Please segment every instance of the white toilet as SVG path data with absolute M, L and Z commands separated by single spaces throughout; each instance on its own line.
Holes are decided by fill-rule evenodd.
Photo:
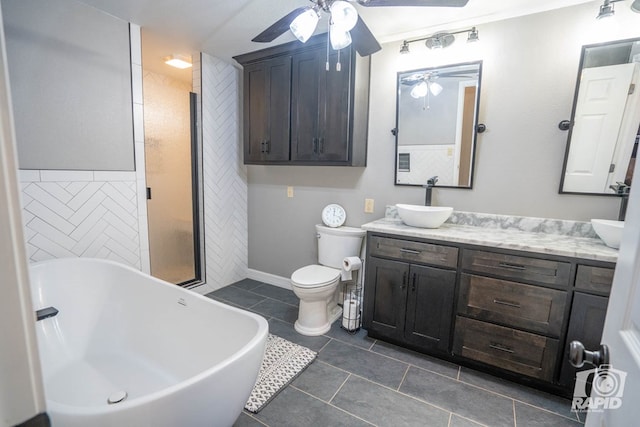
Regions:
M 341 316 L 341 309 L 338 305 L 340 291 L 339 286 L 344 258 L 351 256 L 359 256 L 365 231 L 358 228 L 348 227 L 341 227 L 333 228 L 321 225 L 316 225 L 318 244 L 318 265 L 309 265 L 296 270 L 291 277 L 291 283 L 293 291 L 300 299 L 298 318 L 294 326 L 296 331 L 304 335 L 313 336 L 322 335 L 330 329 L 332 323 Z

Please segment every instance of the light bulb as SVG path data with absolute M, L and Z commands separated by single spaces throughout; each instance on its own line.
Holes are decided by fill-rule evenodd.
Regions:
M 413 87 L 410 93 L 411 96 L 416 99 L 421 98 L 426 96 L 429 89 L 427 84 L 424 80 Z
M 331 17 L 332 23 L 343 32 L 348 32 L 354 28 L 358 19 L 358 14 L 354 6 L 345 1 L 337 0 L 332 3 L 330 7 Z
M 430 82 L 429 85 L 429 89 L 432 95 L 437 96 L 442 92 L 443 88 L 441 85 L 436 82 Z
M 318 13 L 314 10 L 310 8 L 306 10 L 300 14 L 292 21 L 290 25 L 290 29 L 297 39 L 303 43 L 305 43 L 311 36 L 314 32 L 318 23 L 319 19 Z
M 336 27 L 335 25 L 331 24 L 330 29 L 330 39 L 331 45 L 334 50 L 339 50 L 348 47 L 352 41 L 351 36 L 349 32 Z

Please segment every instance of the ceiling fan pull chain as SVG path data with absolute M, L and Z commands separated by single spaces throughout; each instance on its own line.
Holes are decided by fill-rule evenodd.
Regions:
M 326 61 L 325 68 L 327 72 L 330 71 L 330 59 L 329 55 L 330 43 L 330 23 L 331 19 L 329 17 L 328 22 L 327 40 L 326 53 Z
M 341 50 L 338 50 L 338 56 L 336 66 L 336 71 L 341 71 L 341 67 L 340 56 Z

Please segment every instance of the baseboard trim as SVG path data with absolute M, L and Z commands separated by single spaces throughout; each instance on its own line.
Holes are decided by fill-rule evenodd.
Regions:
M 202 283 L 188 289 L 189 290 L 201 295 L 205 295 L 217 289 L 215 289 L 206 283 Z
M 248 269 L 247 276 L 248 278 L 265 283 L 286 289 L 291 290 L 290 279 L 285 277 L 279 276 L 272 274 L 252 269 Z

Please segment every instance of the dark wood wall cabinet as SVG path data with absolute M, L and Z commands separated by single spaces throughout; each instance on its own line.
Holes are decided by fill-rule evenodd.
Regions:
M 368 236 L 363 323 L 370 336 L 474 367 L 562 395 L 571 396 L 577 371 L 567 361 L 568 343 L 579 339 L 589 348 L 597 348 L 600 343 L 615 264 L 572 258 L 391 235 L 369 231 Z
M 369 57 L 361 58 L 352 47 L 339 51 L 327 50 L 326 35 L 312 37 L 305 45 L 297 41 L 234 57 L 243 67 L 243 106 L 244 164 L 251 164 L 361 166 L 366 166 L 369 68 Z

